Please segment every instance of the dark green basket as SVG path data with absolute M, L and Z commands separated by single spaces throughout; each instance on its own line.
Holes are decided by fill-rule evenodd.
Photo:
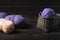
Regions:
M 45 19 L 43 18 L 39 15 L 37 23 L 37 28 L 41 29 L 46 32 L 49 32 L 53 30 L 58 28 L 58 26 L 60 18 L 59 19 L 57 14 L 57 16 L 54 17 L 56 18 L 49 19 Z

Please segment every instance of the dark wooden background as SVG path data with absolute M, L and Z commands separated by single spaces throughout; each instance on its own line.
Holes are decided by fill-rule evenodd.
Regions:
M 55 9 L 55 12 L 60 12 L 59 9 L 60 11 L 60 0 L 0 0 L 0 11 L 13 12 L 20 12 L 26 14 L 28 10 L 30 12 L 34 12 L 33 14 L 37 14 L 38 13 L 43 9 L 47 7 L 49 7 Z M 32 13 L 28 13 L 30 14 Z

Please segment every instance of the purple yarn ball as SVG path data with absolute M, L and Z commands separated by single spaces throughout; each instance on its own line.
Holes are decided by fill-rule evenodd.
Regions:
M 4 18 L 7 14 L 4 12 L 0 12 L 0 18 Z
M 10 20 L 13 22 L 14 22 L 15 26 L 16 25 L 22 22 L 23 22 L 24 18 L 22 15 L 9 15 L 5 17 L 5 19 Z
M 53 9 L 49 8 L 46 8 L 42 11 L 41 16 L 44 18 L 52 18 L 56 15 Z

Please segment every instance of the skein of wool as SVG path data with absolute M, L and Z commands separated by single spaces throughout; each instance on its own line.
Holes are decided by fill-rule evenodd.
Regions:
M 16 25 L 21 23 L 22 21 L 23 23 L 24 17 L 21 15 L 9 15 L 5 17 L 5 19 L 10 20 Z
M 54 18 L 56 14 L 55 13 L 53 9 L 49 8 L 45 8 L 41 13 L 41 16 L 46 19 Z
M 2 12 L 0 12 L 0 18 L 4 18 L 7 14 L 8 13 Z
M 18 15 L 14 14 L 16 15 L 9 15 L 4 18 L 11 21 L 15 24 L 15 28 L 17 29 L 24 28 L 25 23 L 26 25 L 24 17 L 22 15 Z
M 14 23 L 12 21 L 1 18 L 0 21 L 0 30 L 4 32 L 5 33 L 11 33 L 15 28 L 14 27 Z

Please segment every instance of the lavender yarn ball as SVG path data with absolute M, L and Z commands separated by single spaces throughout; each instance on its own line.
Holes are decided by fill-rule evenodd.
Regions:
M 10 20 L 16 25 L 21 23 L 24 19 L 25 18 L 21 15 L 9 15 L 5 17 L 5 19 Z
M 7 14 L 4 12 L 0 12 L 0 18 L 4 18 Z
M 42 11 L 41 16 L 44 18 L 52 18 L 56 15 L 53 9 L 49 8 L 46 8 Z

